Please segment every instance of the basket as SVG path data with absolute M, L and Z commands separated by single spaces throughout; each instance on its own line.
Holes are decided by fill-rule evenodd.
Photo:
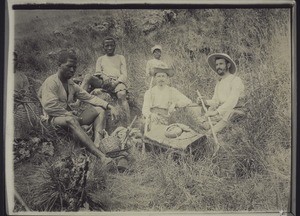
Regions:
M 33 127 L 38 125 L 38 121 L 37 117 L 39 114 L 39 110 L 37 106 L 33 104 L 30 105 L 24 105 L 19 104 L 14 107 L 14 134 L 15 138 L 26 138 L 30 132 L 30 131 L 34 129 L 35 128 Z M 25 106 L 27 107 L 27 111 L 25 107 Z
M 102 144 L 102 149 L 104 153 L 107 153 L 121 150 L 121 140 L 119 139 L 115 136 L 109 136 L 107 137 L 106 137 L 101 140 Z

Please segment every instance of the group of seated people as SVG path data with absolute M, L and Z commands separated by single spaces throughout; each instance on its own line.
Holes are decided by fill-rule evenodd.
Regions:
M 94 74 L 88 74 L 84 76 L 80 85 L 76 84 L 73 79 L 76 71 L 77 63 L 77 54 L 72 50 L 62 50 L 58 56 L 58 68 L 56 73 L 48 77 L 42 85 L 39 92 L 39 96 L 44 112 L 44 118 L 51 124 L 55 126 L 68 127 L 85 147 L 105 164 L 109 163 L 112 159 L 108 157 L 99 149 L 103 136 L 103 128 L 105 130 L 106 118 L 110 117 L 113 120 L 118 118 L 118 112 L 115 106 L 95 95 L 98 89 L 104 90 L 108 93 L 112 95 L 117 99 L 117 103 L 125 113 L 127 127 L 130 122 L 130 111 L 127 99 L 127 76 L 126 61 L 123 55 L 115 54 L 116 42 L 114 38 L 110 37 L 104 39 L 103 44 L 105 55 L 99 57 L 96 63 L 96 70 Z M 142 111 L 148 131 L 157 124 L 168 124 L 168 118 L 177 108 L 188 107 L 194 104 L 203 104 L 209 108 L 205 114 L 199 113 L 199 123 L 205 131 L 214 130 L 216 133 L 225 127 L 244 90 L 244 86 L 240 78 L 234 75 L 237 69 L 235 62 L 227 54 L 221 53 L 217 53 L 213 54 L 208 57 L 208 63 L 212 70 L 216 72 L 220 78 L 215 87 L 214 94 L 210 101 L 201 96 L 197 98 L 197 102 L 193 103 L 190 99 L 181 93 L 175 88 L 170 86 L 170 77 L 175 76 L 175 71 L 161 60 L 162 46 L 156 45 L 150 49 L 154 58 L 148 61 L 146 67 L 146 74 L 151 77 L 149 89 L 145 92 Z M 81 126 L 93 124 L 94 136 L 94 141 L 90 138 Z M 73 105 L 77 100 L 91 104 L 85 109 L 76 109 Z M 212 121 L 213 127 L 212 129 L 208 123 L 208 117 Z

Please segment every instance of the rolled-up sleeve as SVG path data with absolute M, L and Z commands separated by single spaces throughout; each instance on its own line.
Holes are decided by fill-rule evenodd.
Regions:
M 41 91 L 41 103 L 43 107 L 43 108 L 48 115 L 56 117 L 60 116 L 64 116 L 72 113 L 66 110 L 65 103 L 60 101 L 58 97 L 57 90 L 58 92 L 58 87 L 55 81 L 51 80 L 47 80 L 43 85 Z
M 86 102 L 96 106 L 99 106 L 105 109 L 107 108 L 108 102 L 94 95 L 89 94 L 89 93 L 76 84 L 74 84 L 74 86 L 76 93 L 76 98 L 84 102 Z
M 120 57 L 121 59 L 121 63 L 120 74 L 121 74 L 119 78 L 118 79 L 119 83 L 120 82 L 126 83 L 127 79 L 127 67 L 125 58 L 122 54 Z

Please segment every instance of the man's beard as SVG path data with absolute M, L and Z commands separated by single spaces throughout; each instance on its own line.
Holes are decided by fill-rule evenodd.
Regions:
M 158 84 L 160 86 L 164 86 L 166 82 L 164 81 L 159 81 Z
M 218 75 L 223 76 L 225 73 L 225 71 L 221 69 L 218 69 L 217 71 Z

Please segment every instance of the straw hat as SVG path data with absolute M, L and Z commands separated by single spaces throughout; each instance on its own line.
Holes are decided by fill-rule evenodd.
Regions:
M 162 51 L 162 47 L 159 45 L 155 45 L 155 46 L 151 48 L 151 53 L 155 52 L 154 51 L 154 50 L 159 49 L 161 51 Z
M 224 53 L 215 53 L 210 55 L 209 55 L 207 59 L 209 66 L 216 72 L 217 72 L 216 69 L 216 58 L 222 58 L 227 60 L 227 61 L 231 63 L 231 65 L 229 69 L 229 72 L 232 74 L 234 74 L 236 71 L 237 70 L 235 62 L 232 60 L 230 56 Z
M 152 71 L 150 71 L 150 76 L 154 76 L 158 73 L 166 73 L 169 77 L 173 77 L 175 72 L 174 71 L 173 69 L 169 68 L 162 68 L 154 67 Z

